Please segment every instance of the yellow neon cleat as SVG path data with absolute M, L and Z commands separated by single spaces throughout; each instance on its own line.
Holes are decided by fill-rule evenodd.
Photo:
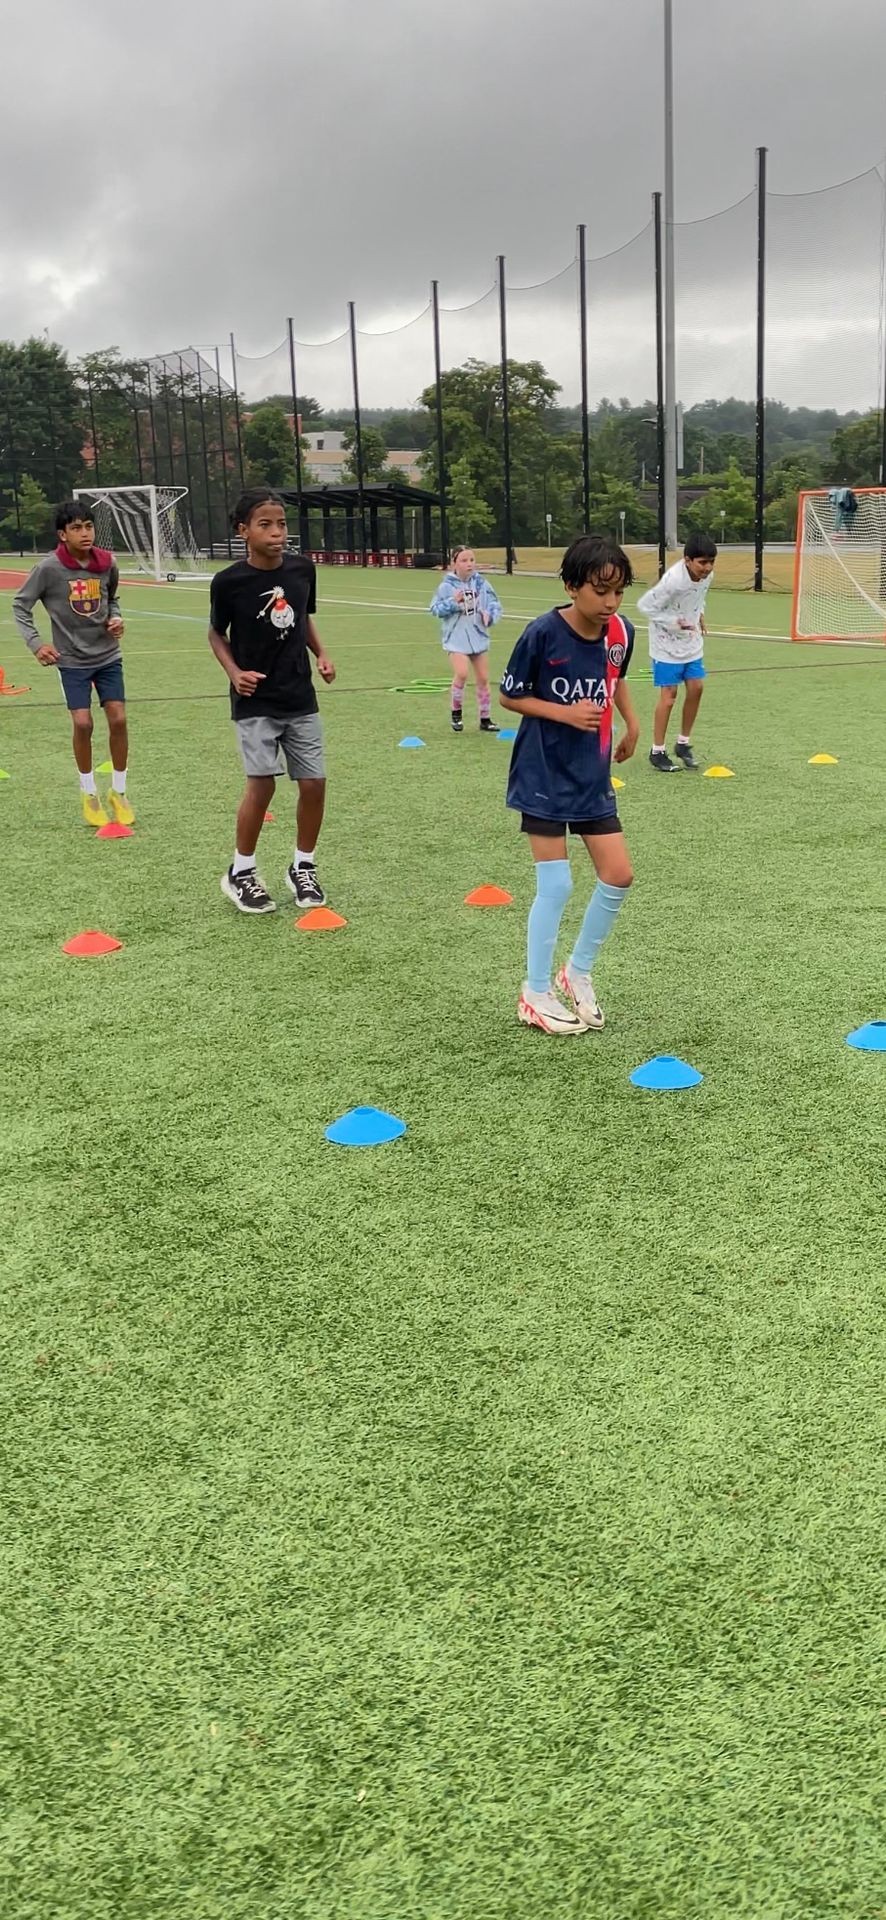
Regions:
M 81 797 L 83 818 L 88 827 L 99 828 L 108 824 L 108 817 L 98 795 L 83 793 Z
M 136 822 L 134 812 L 125 794 L 121 795 L 112 790 L 107 797 L 107 806 L 110 813 L 118 825 L 131 826 Z

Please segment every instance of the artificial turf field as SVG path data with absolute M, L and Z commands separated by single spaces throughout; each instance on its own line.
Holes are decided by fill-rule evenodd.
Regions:
M 281 882 L 293 846 L 291 794 L 281 782 L 259 864 L 285 909 L 263 921 L 242 919 L 220 896 L 241 780 L 221 674 L 205 644 L 205 589 L 128 587 L 124 594 L 135 838 L 102 844 L 83 825 L 57 680 L 26 657 L 0 594 L 0 662 L 33 693 L 0 703 L 0 808 L 4 850 L 2 1216 L 3 1537 L 0 1913 L 20 1920 L 828 1920 L 886 1915 L 883 1486 L 886 1060 L 846 1048 L 849 1029 L 885 1014 L 886 654 L 714 636 L 697 748 L 736 779 L 656 778 L 638 753 L 620 797 L 637 883 L 596 974 L 608 1029 L 558 1043 L 515 1024 L 532 863 L 503 801 L 508 748 L 475 732 L 449 736 L 446 695 L 387 691 L 445 670 L 420 577 L 321 575 L 319 624 L 340 679 L 322 695 L 331 782 L 319 874 L 347 929 L 306 937 Z M 364 1102 L 408 1121 L 400 1143 L 362 1154 L 326 1144 L 326 1123 Z M 629 1086 L 631 1068 L 658 1051 L 680 1053 L 706 1075 L 696 1092 L 652 1096 Z M 787 601 L 712 591 L 710 626 L 783 632 Z M 99 962 L 63 958 L 61 942 L 86 927 L 117 935 L 124 951 Z M 505 583 L 507 613 L 530 616 L 552 601 L 550 582 Z M 513 909 L 472 913 L 462 896 L 483 881 L 511 890 Z M 631 680 L 647 743 L 652 694 L 641 633 Z M 566 937 L 577 927 L 590 885 L 578 853 Z M 521 630 L 512 617 L 495 631 L 494 667 Z

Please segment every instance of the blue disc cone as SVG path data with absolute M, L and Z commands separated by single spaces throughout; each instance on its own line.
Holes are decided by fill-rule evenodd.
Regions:
M 630 1076 L 631 1084 L 641 1088 L 655 1090 L 677 1090 L 696 1086 L 702 1082 L 704 1076 L 686 1062 L 673 1056 L 664 1055 L 655 1057 L 635 1069 Z
M 384 1144 L 400 1137 L 406 1132 L 406 1123 L 385 1111 L 372 1107 L 357 1107 L 343 1115 L 325 1130 L 325 1138 L 335 1144 L 356 1147 L 366 1147 Z
M 417 749 L 425 746 L 425 742 L 418 736 L 405 736 L 399 743 L 400 748 L 413 749 Z
M 517 734 L 517 729 L 513 728 L 502 728 L 499 732 L 499 740 L 502 742 L 509 742 L 515 739 Z
M 886 1052 L 886 1021 L 871 1021 L 854 1030 L 847 1038 L 847 1044 L 861 1051 Z

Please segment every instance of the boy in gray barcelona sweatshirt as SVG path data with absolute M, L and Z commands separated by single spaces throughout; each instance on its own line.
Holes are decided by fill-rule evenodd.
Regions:
M 124 628 L 117 597 L 119 577 L 113 554 L 96 546 L 94 525 L 84 505 L 69 499 L 56 508 L 55 525 L 60 540 L 54 553 L 41 559 L 13 600 L 13 618 L 28 647 L 42 665 L 57 667 L 73 726 L 73 754 L 79 771 L 83 817 L 90 826 L 108 825 L 109 813 L 118 824 L 132 826 L 135 817 L 126 795 L 128 741 L 123 672 L 120 643 Z M 107 812 L 97 792 L 92 755 L 92 690 L 94 686 L 107 718 L 113 774 Z M 51 642 L 43 641 L 34 621 L 33 610 L 39 600 L 50 619 Z

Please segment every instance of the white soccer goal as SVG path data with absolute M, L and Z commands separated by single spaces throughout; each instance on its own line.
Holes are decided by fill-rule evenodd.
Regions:
M 132 556 L 137 570 L 146 572 L 159 581 L 172 580 L 182 574 L 191 575 L 206 572 L 204 559 L 197 546 L 186 510 L 187 489 L 176 485 L 135 485 L 130 487 L 76 488 L 75 495 L 91 512 L 95 526 L 97 544 Z
M 791 633 L 794 641 L 886 642 L 886 487 L 852 489 L 836 488 L 802 492 L 799 497 Z

